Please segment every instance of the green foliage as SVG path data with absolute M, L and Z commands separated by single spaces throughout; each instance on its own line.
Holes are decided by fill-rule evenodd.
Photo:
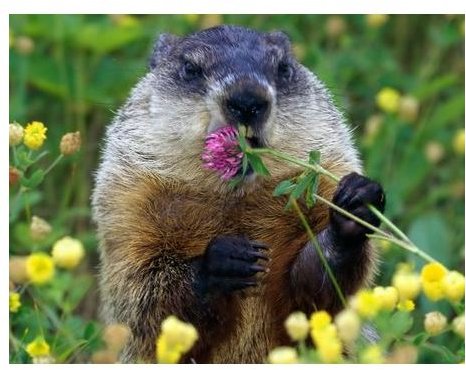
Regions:
M 43 121 L 49 129 L 45 149 L 38 157 L 22 146 L 9 153 L 22 175 L 20 184 L 10 187 L 10 255 L 25 255 L 37 250 L 49 251 L 53 243 L 63 235 L 72 235 L 84 242 L 87 256 L 77 271 L 70 272 L 59 270 L 51 285 L 20 288 L 22 304 L 17 313 L 11 313 L 10 362 L 31 362 L 23 347 L 42 332 L 58 362 L 88 362 L 91 354 L 103 347 L 100 337 L 101 326 L 98 322 L 95 275 L 98 258 L 96 238 L 90 216 L 89 199 L 105 126 L 123 102 L 131 88 L 146 71 L 146 64 L 156 35 L 166 31 L 182 35 L 219 22 L 239 24 L 263 30 L 282 29 L 290 35 L 297 57 L 328 85 L 354 132 L 367 175 L 383 184 L 387 194 L 386 214 L 422 248 L 452 269 L 464 270 L 464 154 L 455 149 L 453 141 L 458 131 L 464 128 L 464 16 L 390 16 L 385 24 L 373 28 L 362 15 L 338 16 L 345 26 L 338 32 L 331 31 L 329 16 L 313 15 L 232 15 L 116 16 L 94 15 L 10 15 L 10 120 L 25 124 L 33 120 Z M 393 87 L 403 96 L 413 96 L 419 104 L 419 111 L 412 121 L 400 113 L 385 113 L 376 106 L 375 95 L 384 87 Z M 312 196 L 318 185 L 318 177 L 311 171 L 301 178 L 284 181 L 276 187 L 274 195 L 300 197 L 311 207 L 315 201 Z M 418 335 L 415 344 L 420 346 L 419 362 L 439 362 L 459 359 L 447 349 L 458 345 L 458 338 L 443 333 L 434 340 L 443 349 L 441 354 L 424 345 L 427 338 Z M 83 138 L 83 149 L 72 158 L 64 158 L 53 171 L 45 173 L 59 153 L 59 143 L 63 133 L 80 131 Z M 392 247 L 382 252 L 378 283 L 388 286 L 397 263 L 414 258 L 398 248 Z M 31 240 L 28 230 L 32 214 L 49 220 L 53 232 L 41 242 Z M 413 329 L 422 325 L 423 315 L 433 307 L 422 300 L 413 314 Z M 247 157 L 244 169 L 250 164 L 257 173 L 265 174 L 266 170 L 259 157 Z M 442 149 L 433 156 L 432 142 Z M 24 189 L 17 197 L 20 185 Z

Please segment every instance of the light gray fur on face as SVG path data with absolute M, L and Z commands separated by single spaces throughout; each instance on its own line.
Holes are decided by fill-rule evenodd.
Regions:
M 235 70 L 230 70 L 228 75 L 216 74 L 214 70 L 205 80 L 205 92 L 197 94 L 179 87 L 178 76 L 178 63 L 176 51 L 181 39 L 165 36 L 164 43 L 173 43 L 173 45 L 164 45 L 157 56 L 159 65 L 154 61 L 154 68 L 142 78 L 132 91 L 129 98 L 107 130 L 102 164 L 97 177 L 98 183 L 115 176 L 123 179 L 134 171 L 146 171 L 166 177 L 226 189 L 216 175 L 202 168 L 201 155 L 206 135 L 214 129 L 226 124 L 219 103 L 219 98 L 229 85 L 241 77 Z M 335 107 L 328 91 L 315 75 L 296 62 L 299 81 L 288 94 L 281 93 L 273 82 L 265 78 L 262 73 L 250 71 L 248 76 L 265 86 L 273 101 L 272 111 L 265 126 L 267 141 L 271 147 L 305 159 L 310 150 L 321 151 L 322 162 L 340 168 L 361 172 L 360 162 L 352 141 L 351 134 L 341 114 Z M 267 161 L 271 167 L 273 175 L 279 176 L 287 171 L 288 165 Z M 233 39 L 241 37 L 241 29 L 234 28 L 227 31 L 236 35 L 229 36 L 229 48 L 234 48 Z M 191 39 L 190 48 L 196 47 Z M 209 48 L 210 53 L 215 49 Z

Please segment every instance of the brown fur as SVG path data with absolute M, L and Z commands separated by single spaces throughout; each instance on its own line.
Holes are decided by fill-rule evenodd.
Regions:
M 271 194 L 279 179 L 264 181 L 259 189 L 241 196 L 208 190 L 198 184 L 194 186 L 144 173 L 134 173 L 129 180 L 115 182 L 102 193 L 96 192 L 96 198 L 105 217 L 100 223 L 99 231 L 102 239 L 102 293 L 107 306 L 113 307 L 113 313 L 106 315 L 129 325 L 133 333 L 133 339 L 125 350 L 123 361 L 154 361 L 155 340 L 159 332 L 161 320 L 171 314 L 193 323 L 200 333 L 200 339 L 185 361 L 224 363 L 263 362 L 268 352 L 274 347 L 289 342 L 282 324 L 288 314 L 298 309 L 310 312 L 311 307 L 301 307 L 291 292 L 290 271 L 293 261 L 309 240 L 295 212 L 284 210 L 285 197 L 275 198 Z M 221 234 L 241 235 L 270 245 L 270 272 L 264 276 L 259 287 L 235 294 L 220 300 L 211 308 L 208 319 L 192 308 L 197 304 L 192 287 L 194 277 L 188 261 L 203 254 L 209 242 L 216 236 Z M 328 209 L 320 203 L 308 212 L 310 225 L 316 234 L 328 225 Z M 359 267 L 361 281 L 352 281 L 346 291 L 352 291 L 363 283 L 373 269 L 373 250 L 367 248 L 368 263 Z M 318 193 L 330 200 L 337 186 L 322 177 Z M 337 172 L 346 172 L 340 167 Z

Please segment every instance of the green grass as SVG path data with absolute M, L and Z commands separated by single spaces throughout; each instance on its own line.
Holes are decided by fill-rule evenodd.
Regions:
M 64 353 L 62 361 L 84 361 L 102 345 L 96 334 L 100 326 L 97 317 L 97 292 L 95 282 L 98 263 L 97 241 L 90 215 L 90 199 L 94 172 L 98 163 L 104 130 L 132 87 L 145 72 L 148 58 L 157 35 L 164 31 L 182 35 L 219 22 L 239 24 L 267 31 L 279 29 L 288 33 L 302 62 L 318 75 L 329 87 L 354 130 L 356 142 L 361 151 L 367 175 L 381 182 L 387 193 L 387 216 L 418 245 L 449 268 L 464 272 L 464 154 L 456 152 L 452 144 L 456 133 L 464 127 L 464 16 L 390 16 L 386 23 L 376 28 L 368 26 L 366 17 L 358 15 L 334 17 L 314 15 L 286 16 L 282 15 L 160 16 L 115 17 L 98 15 L 10 15 L 10 122 L 16 121 L 22 124 L 35 120 L 44 122 L 48 128 L 45 149 L 50 152 L 39 164 L 44 169 L 58 156 L 61 136 L 69 131 L 80 131 L 83 141 L 81 151 L 70 158 L 66 157 L 45 179 L 39 187 L 27 193 L 27 207 L 19 206 L 17 215 L 10 223 L 10 255 L 25 255 L 34 250 L 49 251 L 53 242 L 63 235 L 71 235 L 83 241 L 87 256 L 76 272 L 60 273 L 61 278 L 50 291 L 24 288 L 24 304 L 12 318 L 14 337 L 26 344 L 43 331 L 52 343 L 57 329 L 62 334 L 53 352 Z M 383 87 L 392 87 L 402 94 L 415 97 L 421 106 L 415 122 L 408 122 L 396 114 L 386 114 L 377 107 L 375 97 Z M 420 260 L 393 246 L 381 256 L 381 271 L 377 281 L 387 286 L 398 262 L 409 261 L 421 266 Z M 27 234 L 31 214 L 43 217 L 53 225 L 53 232 L 43 243 L 34 243 Z M 415 326 L 420 324 L 424 313 L 440 306 L 445 313 L 453 314 L 448 305 L 430 303 L 421 298 L 415 313 Z M 436 162 L 426 156 L 426 146 L 433 141 L 443 148 L 443 155 Z M 368 119 L 380 114 L 381 123 L 378 133 L 370 139 L 367 133 Z M 435 353 L 426 349 L 421 352 L 419 362 L 440 362 Z M 30 362 L 23 349 L 10 352 L 12 362 Z M 446 333 L 435 340 L 448 347 L 456 339 Z M 74 349 L 81 341 L 89 341 L 78 352 Z M 41 307 L 39 302 L 52 302 L 58 306 Z M 14 199 L 17 189 L 11 188 L 10 199 Z M 78 284 L 82 287 L 78 293 L 74 289 Z M 44 298 L 44 293 L 57 295 Z

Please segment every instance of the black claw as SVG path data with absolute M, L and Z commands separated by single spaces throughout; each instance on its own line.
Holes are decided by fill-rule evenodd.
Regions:
M 269 250 L 270 248 L 269 246 L 264 243 L 255 241 L 253 241 L 249 243 L 254 249 L 265 250 Z
M 266 267 L 259 265 L 255 264 L 257 265 L 252 265 L 250 268 L 251 271 L 258 272 L 262 272 L 266 271 Z

